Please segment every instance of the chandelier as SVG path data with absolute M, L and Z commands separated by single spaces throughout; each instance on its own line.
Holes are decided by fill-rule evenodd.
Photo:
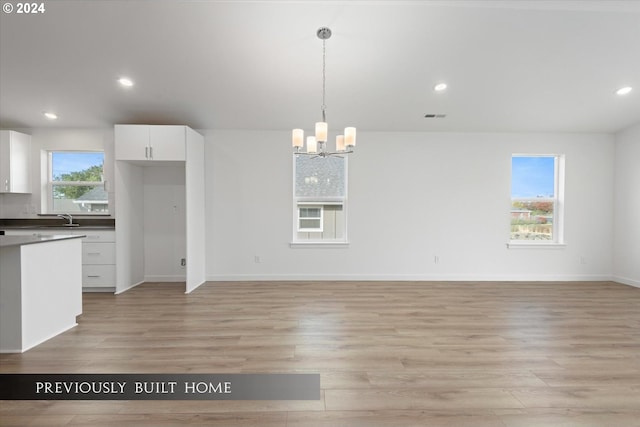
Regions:
M 307 136 L 306 141 L 306 151 L 303 151 L 304 139 L 304 131 L 301 129 L 293 129 L 292 134 L 292 143 L 296 154 L 318 156 L 323 157 L 353 153 L 356 142 L 356 127 L 348 127 L 344 129 L 344 134 L 336 137 L 335 152 L 328 151 L 327 146 L 328 125 L 326 121 L 326 106 L 325 102 L 326 82 L 326 40 L 330 38 L 332 33 L 330 29 L 326 27 L 322 27 L 317 30 L 317 37 L 322 40 L 323 55 L 322 58 L 322 103 L 321 107 L 322 117 L 322 121 L 315 123 L 315 136 Z

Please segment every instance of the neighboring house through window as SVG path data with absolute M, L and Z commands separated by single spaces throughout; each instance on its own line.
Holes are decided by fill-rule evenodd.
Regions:
M 327 157 L 298 155 L 294 155 L 294 216 L 295 220 L 293 236 L 295 242 L 346 242 L 346 201 L 347 187 L 346 182 L 347 170 L 347 158 L 332 156 Z
M 108 213 L 108 195 L 104 187 L 104 174 L 103 170 L 104 152 L 52 151 L 48 153 L 49 170 L 48 189 L 48 212 L 53 213 Z
M 511 186 L 511 229 L 510 242 L 543 243 L 563 243 L 563 203 L 564 157 L 559 155 L 519 155 L 512 155 Z

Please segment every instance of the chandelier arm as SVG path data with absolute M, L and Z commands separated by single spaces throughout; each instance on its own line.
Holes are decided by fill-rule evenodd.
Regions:
M 344 158 L 344 155 L 354 153 L 353 149 L 347 151 L 331 152 L 325 151 L 312 153 L 299 151 L 300 152 L 294 152 L 295 155 L 314 156 L 310 158 L 312 158 L 323 157 L 321 158 L 329 157 L 333 157 Z

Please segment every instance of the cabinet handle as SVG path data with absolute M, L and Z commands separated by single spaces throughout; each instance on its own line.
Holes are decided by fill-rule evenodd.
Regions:
M 102 253 L 96 252 L 90 252 L 92 253 L 87 253 L 87 255 L 99 255 Z
M 153 159 L 153 148 L 151 145 L 150 150 L 150 158 Z
M 98 278 L 102 276 L 98 275 L 89 275 L 86 277 L 91 278 Z
M 145 158 L 147 158 L 148 160 L 149 156 L 149 147 L 147 147 L 149 146 L 145 147 Z
M 7 179 L 5 179 L 5 191 L 9 191 L 9 180 Z

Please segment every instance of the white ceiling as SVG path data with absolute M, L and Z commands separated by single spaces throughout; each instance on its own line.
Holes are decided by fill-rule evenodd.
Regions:
M 0 14 L 0 128 L 81 127 L 109 127 L 116 123 L 185 124 L 195 128 L 268 129 L 309 128 L 320 119 L 322 43 L 315 35 L 319 26 L 330 26 L 334 35 L 327 42 L 327 118 L 331 129 L 352 125 L 363 131 L 455 131 L 614 132 L 640 122 L 640 1 L 451 1 L 177 1 L 60 0 L 44 2 L 46 12 L 32 15 Z M 122 75 L 130 76 L 136 83 L 130 90 L 119 87 L 115 80 Z M 636 89 L 622 98 L 613 91 L 628 84 Z M 435 93 L 432 86 L 444 80 L 450 87 L 445 93 Z M 53 123 L 42 116 L 44 110 L 56 111 L 60 118 Z M 426 113 L 447 114 L 444 119 L 424 119 Z

